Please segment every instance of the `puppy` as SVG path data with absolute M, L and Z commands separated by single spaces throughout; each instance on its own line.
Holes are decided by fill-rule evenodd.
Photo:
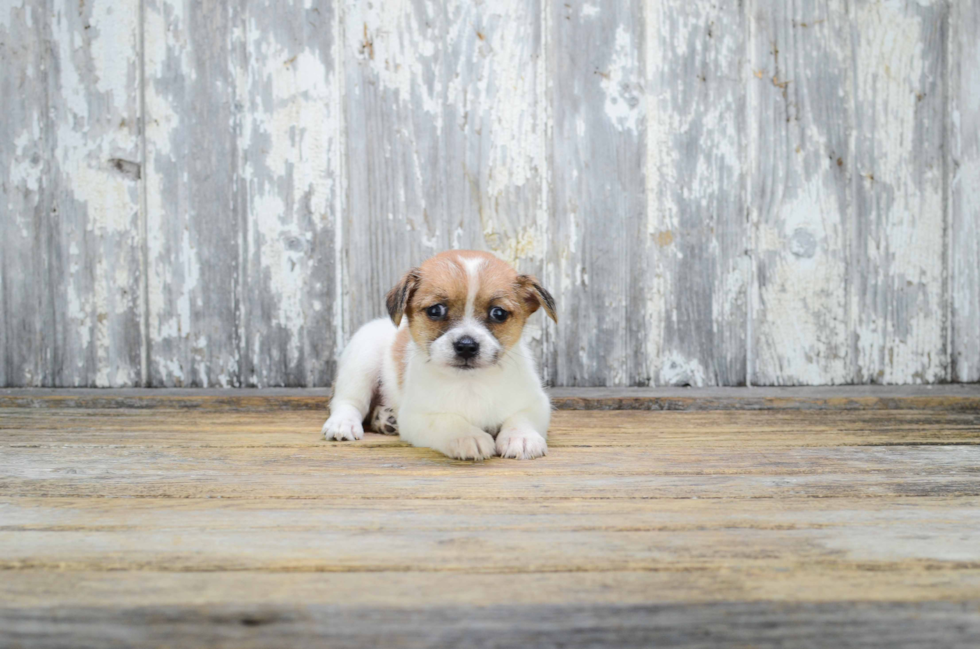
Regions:
M 386 296 L 390 319 L 376 319 L 359 329 L 341 355 L 329 417 L 321 430 L 328 440 L 361 440 L 365 422 L 378 433 L 395 434 L 415 446 L 431 448 L 456 459 L 482 460 L 495 455 L 518 459 L 533 459 L 547 454 L 546 436 L 552 410 L 521 334 L 527 318 L 541 307 L 557 323 L 554 299 L 533 277 L 518 274 L 512 267 L 490 254 L 476 251 L 447 251 L 410 270 Z

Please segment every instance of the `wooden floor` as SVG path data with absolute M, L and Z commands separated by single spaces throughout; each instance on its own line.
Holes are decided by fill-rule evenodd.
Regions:
M 355 444 L 320 440 L 321 411 L 273 409 L 254 398 L 239 405 L 126 408 L 62 408 L 59 401 L 0 409 L 0 646 L 65 647 L 169 646 L 466 647 L 835 646 L 980 647 L 980 410 L 945 402 L 928 409 L 874 410 L 556 411 L 546 458 L 534 461 L 459 462 L 376 435 Z

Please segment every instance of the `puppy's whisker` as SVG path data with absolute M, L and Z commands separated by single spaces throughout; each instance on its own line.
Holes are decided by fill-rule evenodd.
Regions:
M 519 350 L 515 347 L 508 350 L 507 355 L 508 356 L 521 358 L 533 362 L 534 360 L 531 356 Z

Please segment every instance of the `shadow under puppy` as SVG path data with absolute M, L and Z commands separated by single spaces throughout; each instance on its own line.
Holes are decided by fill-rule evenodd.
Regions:
M 546 436 L 552 410 L 521 333 L 527 318 L 541 307 L 557 323 L 553 297 L 531 276 L 518 274 L 512 267 L 489 253 L 473 251 L 447 251 L 410 270 L 386 296 L 390 318 L 371 321 L 357 331 L 341 356 L 335 387 L 323 433 L 328 440 L 361 440 L 365 421 L 376 433 L 397 434 L 415 446 L 432 448 L 454 458 L 480 460 L 496 455 L 519 459 L 533 459 L 547 454 Z

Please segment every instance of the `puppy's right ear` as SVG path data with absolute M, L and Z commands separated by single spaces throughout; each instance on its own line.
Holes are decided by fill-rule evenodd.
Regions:
M 395 325 L 399 326 L 403 315 L 420 279 L 418 268 L 414 268 L 404 275 L 400 282 L 393 287 L 388 293 L 386 299 L 386 305 L 390 316 Z

